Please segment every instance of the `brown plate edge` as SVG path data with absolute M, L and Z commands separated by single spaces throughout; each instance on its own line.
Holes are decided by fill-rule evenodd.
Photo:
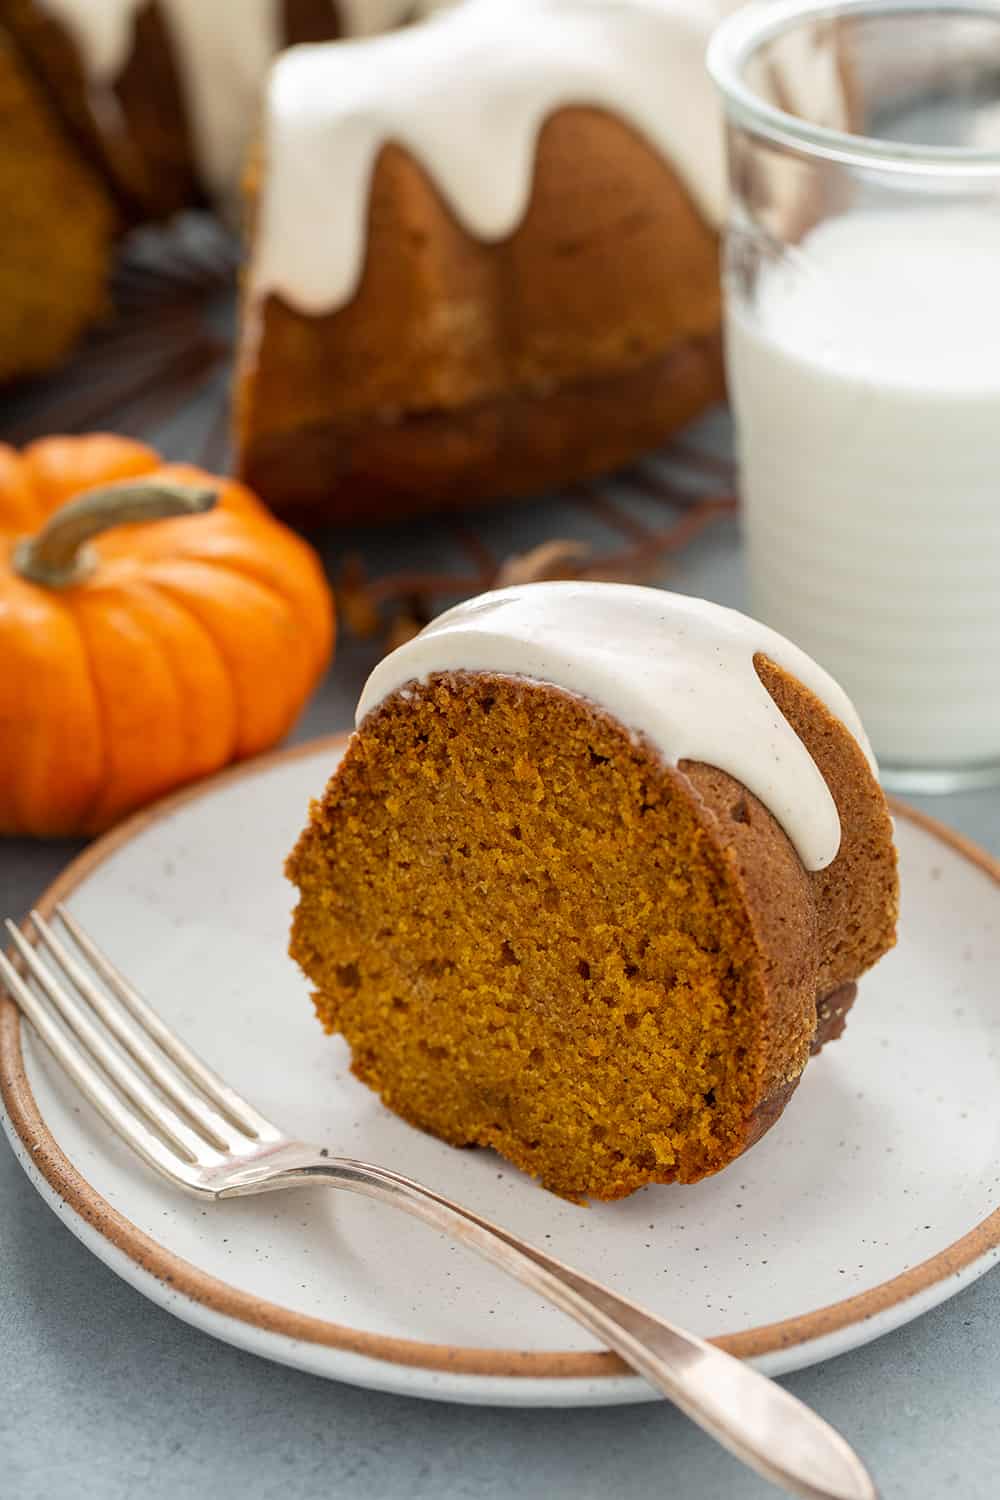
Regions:
M 608 1352 L 495 1350 L 431 1344 L 369 1333 L 290 1310 L 229 1286 L 159 1245 L 98 1195 L 65 1156 L 43 1120 L 27 1079 L 20 1044 L 20 1013 L 11 998 L 0 992 L 0 1095 L 29 1158 L 58 1196 L 86 1222 L 139 1267 L 195 1303 L 268 1332 L 394 1364 L 456 1374 L 500 1378 L 585 1379 L 619 1377 L 632 1371 L 618 1356 Z M 891 1279 L 854 1296 L 803 1314 L 711 1341 L 739 1357 L 757 1357 L 828 1336 L 848 1326 L 861 1323 L 960 1272 L 1000 1244 L 1000 1208 L 950 1246 Z M 146 828 L 188 803 L 235 781 L 326 750 L 332 754 L 347 744 L 347 733 L 317 739 L 246 762 L 182 790 L 133 815 L 100 838 L 69 863 L 36 904 L 44 916 L 65 899 L 102 863 Z M 893 814 L 911 821 L 952 848 L 1000 884 L 1000 863 L 984 850 L 930 816 L 891 798 Z

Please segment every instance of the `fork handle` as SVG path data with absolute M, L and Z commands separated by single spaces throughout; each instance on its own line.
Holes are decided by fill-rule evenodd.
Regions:
M 268 1179 L 266 1186 L 278 1188 L 308 1181 L 361 1194 L 393 1205 L 435 1227 L 487 1259 L 573 1317 L 739 1459 L 787 1492 L 817 1500 L 878 1500 L 877 1491 L 863 1464 L 843 1438 L 826 1422 L 785 1389 L 735 1357 L 647 1311 L 458 1204 L 393 1170 L 358 1161 L 324 1155 L 308 1147 L 301 1165 L 291 1165 Z M 242 1191 L 260 1191 L 266 1185 L 258 1178 Z M 222 1191 L 220 1197 L 241 1193 L 238 1187 Z

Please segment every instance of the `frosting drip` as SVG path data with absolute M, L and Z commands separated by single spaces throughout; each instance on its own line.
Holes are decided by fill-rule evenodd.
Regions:
M 786 831 L 807 870 L 823 869 L 837 856 L 841 834 L 838 811 L 826 782 L 803 744 L 766 691 L 755 670 L 754 656 L 764 654 L 808 688 L 857 740 L 875 773 L 876 765 L 858 714 L 840 686 L 807 654 L 773 630 L 733 610 L 709 602 L 650 588 L 606 583 L 556 582 L 514 587 L 482 595 L 440 615 L 415 638 L 386 657 L 372 672 L 358 703 L 357 724 L 390 695 L 435 673 L 463 670 L 524 677 L 560 688 L 603 708 L 627 728 L 645 736 L 671 765 L 686 759 L 703 761 L 727 772 L 757 796 Z
M 267 71 L 282 44 L 280 0 L 240 0 L 237 8 L 220 0 L 155 0 L 171 40 L 202 184 L 216 199 L 232 195 L 239 179 L 246 148 L 258 114 Z M 110 93 L 133 52 L 136 16 L 150 0 L 43 0 L 45 8 L 59 20 L 78 48 L 99 112 L 107 117 Z
M 123 70 L 131 50 L 136 13 L 142 8 L 146 0 L 42 0 L 42 8 L 58 20 L 78 48 L 84 70 L 92 86 L 110 87 Z
M 258 116 L 266 75 L 283 42 L 278 0 L 240 0 L 238 21 L 230 7 L 215 0 L 159 0 L 176 47 L 181 81 L 201 182 L 212 198 L 222 200 L 236 192 L 248 145 Z
M 281 0 L 154 0 L 172 41 L 202 184 L 214 199 L 232 197 L 237 189 L 247 146 L 256 126 L 268 70 L 284 44 Z M 132 54 L 136 16 L 151 0 L 42 0 L 43 7 L 61 23 L 77 47 L 101 116 L 112 115 L 108 96 Z M 347 36 L 367 36 L 429 13 L 456 0 L 329 0 L 331 12 Z
M 257 245 L 250 276 L 256 294 L 278 293 L 301 311 L 328 312 L 350 301 L 363 270 L 370 182 L 379 151 L 388 141 L 403 145 L 429 172 L 464 227 L 483 241 L 498 241 L 513 233 L 529 205 L 538 135 L 546 119 L 563 106 L 584 105 L 607 109 L 636 128 L 673 164 L 708 221 L 720 224 L 725 205 L 725 169 L 720 111 L 703 62 L 711 27 L 733 0 L 491 0 L 468 0 L 431 21 L 368 41 L 292 48 L 279 59 L 270 76 L 264 127 L 267 168 L 259 209 Z

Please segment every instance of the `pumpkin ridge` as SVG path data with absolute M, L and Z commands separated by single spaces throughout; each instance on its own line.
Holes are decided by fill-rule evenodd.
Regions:
M 6 443 L 0 443 L 0 540 L 14 542 L 22 535 L 36 528 L 42 519 L 40 499 L 17 449 Z
M 140 595 L 146 594 L 182 613 L 202 638 L 206 648 L 214 654 L 219 664 L 229 692 L 234 727 L 238 719 L 238 708 L 229 663 L 210 632 L 200 617 L 182 603 L 168 591 L 162 588 L 153 580 L 142 578 L 130 583 L 128 592 Z M 162 654 L 169 674 L 177 687 L 179 701 L 183 704 L 186 691 L 174 666 L 172 654 L 157 639 L 157 645 Z M 223 765 L 230 764 L 236 752 L 236 735 L 234 731 Z
M 95 779 L 93 795 L 81 807 L 78 817 L 79 827 L 88 828 L 91 813 L 102 793 L 110 772 L 109 739 L 109 722 L 93 666 L 88 639 L 68 599 L 53 595 L 46 591 L 47 596 L 56 609 L 67 618 L 80 643 L 82 661 L 85 669 L 96 720 L 99 771 Z M 14 802 L 15 811 L 21 816 L 21 811 L 16 796 Z
M 176 558 L 159 560 L 165 564 L 175 560 L 226 575 L 234 575 L 256 586 L 278 602 L 295 624 L 297 632 L 308 638 L 306 650 L 312 652 L 311 638 L 303 627 L 303 620 L 294 598 L 285 592 L 273 581 L 258 575 L 251 566 L 241 566 L 234 562 L 197 555 L 178 554 Z
M 175 559 L 162 559 L 161 564 L 169 568 L 172 560 L 196 569 L 205 569 L 213 573 L 234 574 L 244 582 L 252 584 L 276 600 L 294 626 L 296 635 L 303 638 L 306 634 L 295 611 L 288 600 L 280 592 L 237 570 L 199 558 L 179 557 Z M 240 675 L 231 655 L 208 621 L 195 611 L 181 586 L 157 577 L 154 569 L 150 571 L 149 581 L 162 590 L 182 607 L 196 614 L 218 649 L 234 685 L 234 697 L 236 697 L 236 684 Z M 301 706 L 301 696 L 291 675 L 280 679 L 286 686 L 284 695 L 286 702 L 286 734 L 297 716 L 295 705 Z M 237 719 L 242 719 L 241 705 L 237 697 Z M 272 680 L 268 685 L 272 691 L 276 684 Z
M 39 506 L 38 522 L 42 523 L 66 502 L 87 489 L 151 475 L 163 465 L 155 450 L 140 441 L 109 433 L 88 433 L 44 437 L 34 440 L 21 450 L 21 457 Z
M 177 554 L 183 560 L 226 573 L 235 574 L 257 585 L 279 600 L 298 622 L 300 616 L 296 596 L 283 591 L 273 579 L 261 575 L 254 567 L 251 559 L 227 559 Z M 307 648 L 310 652 L 312 662 L 317 670 L 323 666 L 329 655 L 331 641 L 328 633 L 324 640 L 322 652 L 314 647 L 312 632 L 302 631 L 307 639 Z M 287 546 L 287 538 L 282 538 L 282 543 Z
M 112 774 L 113 762 L 104 747 L 111 744 L 111 715 L 102 696 L 96 673 L 92 673 L 103 733 L 102 740 L 102 756 L 106 773 L 98 787 L 97 794 L 81 819 L 81 826 L 87 834 L 96 834 L 133 809 L 129 807 L 115 813 L 112 819 L 96 816 L 115 779 Z M 156 655 L 175 691 L 178 706 L 182 705 L 183 695 L 179 681 L 166 651 L 144 621 L 135 618 L 129 610 L 129 590 L 112 587 L 108 592 L 116 592 L 125 611 L 130 613 L 132 626 L 142 636 L 145 649 Z M 172 777 L 170 782 L 151 796 L 144 797 L 138 805 L 143 805 L 164 795 L 179 782 Z M 90 671 L 90 653 L 87 635 L 80 622 L 76 621 L 82 637 Z
M 85 647 L 71 613 L 47 595 L 0 566 L 0 654 L 5 664 L 0 695 L 0 835 L 25 836 L 35 831 L 37 800 L 45 797 L 44 832 L 51 837 L 69 833 L 76 825 L 80 798 L 98 784 L 101 768 L 99 712 L 88 669 Z M 66 697 L 52 689 L 60 680 L 60 665 L 68 651 L 74 655 L 76 691 L 71 686 Z M 53 719 L 60 734 L 66 734 L 66 710 L 71 710 L 72 744 L 51 755 Z M 22 662 L 30 661 L 31 683 L 41 689 L 39 698 L 26 697 L 17 687 Z M 59 787 L 47 796 L 48 777 L 59 776 Z M 28 656 L 22 656 L 19 635 L 32 642 Z M 6 731 L 8 720 L 16 726 L 11 735 Z

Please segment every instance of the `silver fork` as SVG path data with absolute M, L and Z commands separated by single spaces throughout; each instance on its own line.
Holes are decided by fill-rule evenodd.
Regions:
M 843 1437 L 793 1395 L 736 1358 L 656 1316 L 432 1190 L 386 1167 L 331 1155 L 324 1149 L 289 1138 L 189 1050 L 117 969 L 64 908 L 54 908 L 70 944 L 36 911 L 31 914 L 36 946 L 9 919 L 6 924 L 23 972 L 0 951 L 0 979 L 68 1075 L 113 1129 L 145 1162 L 174 1185 L 202 1199 L 216 1200 L 302 1186 L 328 1185 L 388 1202 L 432 1225 L 504 1270 L 577 1320 L 739 1459 L 788 1492 L 818 1500 L 879 1500 L 872 1479 Z

